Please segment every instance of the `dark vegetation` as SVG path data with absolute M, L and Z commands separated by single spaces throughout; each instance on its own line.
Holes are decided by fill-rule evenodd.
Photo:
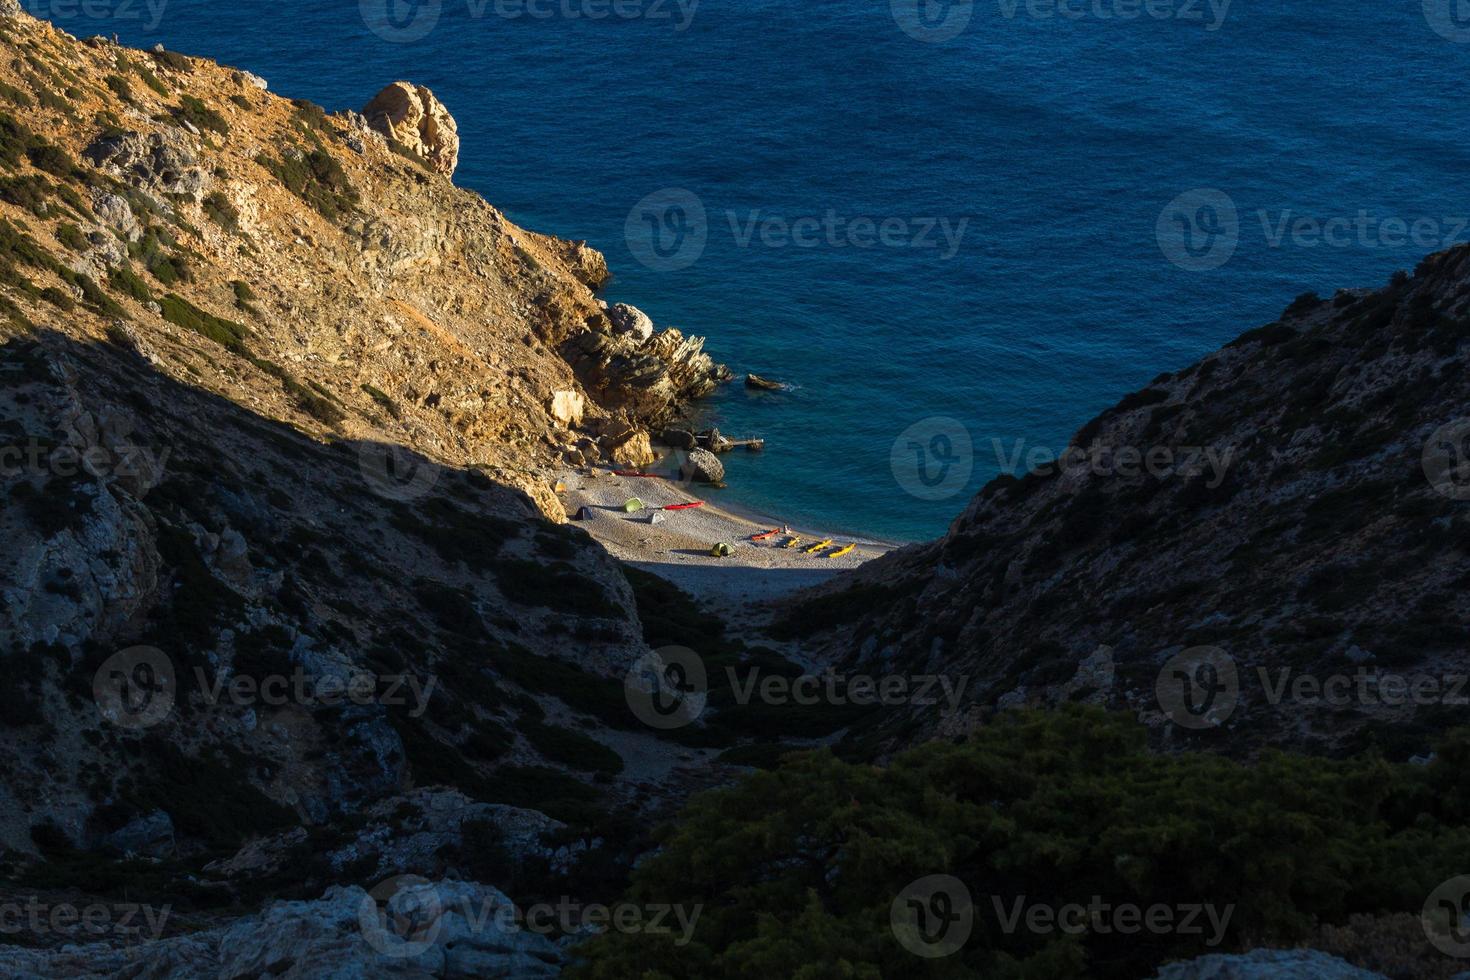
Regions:
M 1323 923 L 1347 923 L 1350 917 L 1414 912 L 1470 849 L 1470 803 L 1461 776 L 1470 736 L 1452 738 L 1429 767 L 1391 765 L 1370 756 L 1344 761 L 1272 754 L 1252 766 L 1206 754 L 1158 755 L 1147 751 L 1144 729 L 1128 717 L 1073 707 L 1052 714 L 1012 714 L 961 744 L 929 743 L 881 769 L 841 762 L 824 752 L 796 755 L 779 768 L 696 798 L 661 838 L 663 849 L 635 871 L 628 899 L 703 906 L 693 943 L 679 948 L 672 938 L 610 933 L 581 947 L 590 960 L 571 974 L 577 978 L 801 976 L 1045 977 L 1147 977 L 1166 959 L 1309 940 Z M 1204 935 L 1003 930 L 991 899 L 1008 909 L 1023 895 L 1027 906 L 1103 902 L 1142 906 L 1206 903 L 1233 910 L 1221 948 L 1206 948 Z M 921 960 L 898 944 L 889 925 L 890 907 L 911 881 L 944 873 L 966 882 L 975 903 L 975 928 L 963 950 L 946 960 Z

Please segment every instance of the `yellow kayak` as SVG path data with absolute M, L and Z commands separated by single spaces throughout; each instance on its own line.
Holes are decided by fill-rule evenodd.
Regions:
M 815 554 L 826 549 L 834 543 L 832 539 L 827 539 L 806 549 L 806 554 Z
M 799 537 L 792 537 L 785 543 L 784 547 L 788 549 L 794 549 L 801 543 L 802 539 Z
M 850 544 L 829 554 L 827 557 L 834 559 L 843 557 L 855 550 L 856 544 Z

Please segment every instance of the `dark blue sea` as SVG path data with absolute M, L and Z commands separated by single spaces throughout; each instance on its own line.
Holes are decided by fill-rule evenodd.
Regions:
M 1082 422 L 1163 371 L 1179 368 L 1278 314 L 1298 293 L 1381 283 L 1428 252 L 1470 237 L 1470 98 L 1470 4 L 1459 0 L 1215 0 L 992 0 L 988 3 L 893 0 L 352 0 L 281 3 L 262 0 L 27 0 L 27 7 L 79 35 L 119 33 L 125 41 L 211 56 L 265 75 L 274 91 L 337 109 L 361 107 L 383 84 L 402 78 L 430 86 L 456 115 L 464 141 L 457 182 L 478 191 L 526 227 L 590 241 L 606 253 L 617 277 L 607 295 L 697 335 L 734 368 L 790 382 L 791 392 L 753 395 L 734 385 L 706 407 L 726 434 L 768 438 L 765 455 L 733 455 L 723 500 L 801 521 L 904 539 L 938 535 L 981 485 L 1022 451 L 1060 449 Z

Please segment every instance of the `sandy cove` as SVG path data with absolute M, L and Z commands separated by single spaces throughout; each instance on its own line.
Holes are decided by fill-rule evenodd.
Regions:
M 663 478 L 621 477 L 608 468 L 568 471 L 559 478 L 567 490 L 559 495 L 570 518 L 587 506 L 592 518 L 579 523 L 615 557 L 665 578 L 700 599 L 724 606 L 763 601 L 824 582 L 841 571 L 854 568 L 898 547 L 888 543 L 791 524 L 792 534 L 802 540 L 794 550 L 782 547 L 791 535 L 782 534 L 767 542 L 753 542 L 750 536 L 782 526 L 781 519 L 762 520 L 727 511 L 709 503 L 695 510 L 654 511 L 662 507 L 701 500 L 679 482 Z M 719 541 L 731 544 L 734 554 L 725 558 L 711 557 L 710 548 Z M 821 554 L 807 554 L 804 548 L 830 538 L 835 544 Z M 647 505 L 641 513 L 628 514 L 623 505 L 635 496 Z M 857 548 L 839 559 L 826 556 L 849 543 Z M 662 523 L 649 525 L 649 513 L 660 512 Z

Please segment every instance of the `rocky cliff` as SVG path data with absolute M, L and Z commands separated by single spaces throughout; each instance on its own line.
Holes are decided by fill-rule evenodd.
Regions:
M 7 547 L 0 563 L 0 717 L 8 750 L 0 774 L 0 873 L 8 887 L 51 896 L 162 896 L 192 911 L 178 932 L 212 928 L 268 897 L 319 900 L 326 888 L 408 873 L 518 885 L 524 895 L 554 892 L 569 875 L 598 873 L 640 830 L 638 814 L 657 811 L 706 778 L 708 751 L 672 745 L 627 714 L 621 678 L 647 649 L 636 596 L 618 565 L 566 521 L 552 483 L 566 463 L 651 461 L 647 432 L 728 375 L 678 330 L 623 330 L 595 292 L 609 272 L 592 248 L 519 229 L 478 196 L 453 186 L 453 120 L 427 90 L 399 85 L 341 116 L 269 93 L 266 80 L 198 58 L 77 39 L 11 9 L 0 27 L 0 448 Z M 29 938 L 52 946 L 91 937 L 74 929 Z M 463 973 L 489 970 L 466 946 Z M 239 968 L 281 974 L 277 963 Z
M 968 680 L 968 704 L 955 714 L 915 709 L 890 719 L 888 745 L 970 730 L 1000 709 L 1084 700 L 1138 713 L 1156 728 L 1161 744 L 1206 746 L 1242 753 L 1270 743 L 1340 753 L 1376 744 L 1399 759 L 1427 752 L 1433 735 L 1465 721 L 1464 655 L 1470 630 L 1470 471 L 1466 470 L 1467 343 L 1470 339 L 1470 247 L 1432 256 L 1382 289 L 1344 291 L 1327 300 L 1303 295 L 1281 317 L 1183 370 L 1164 374 L 1081 428 L 1063 460 L 986 485 L 940 541 L 905 549 L 866 566 L 849 581 L 785 610 L 784 634 L 810 637 L 841 670 L 940 671 Z M 1201 713 L 1193 718 L 1171 689 L 1182 678 Z

